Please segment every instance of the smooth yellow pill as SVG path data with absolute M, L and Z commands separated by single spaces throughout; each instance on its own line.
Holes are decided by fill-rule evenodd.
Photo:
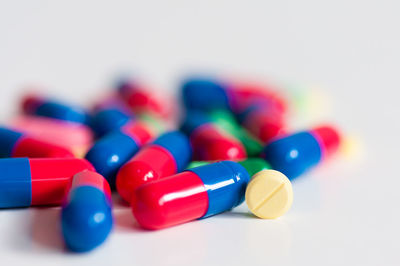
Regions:
M 273 219 L 281 216 L 289 210 L 292 204 L 293 198 L 293 192 L 291 183 L 287 177 L 279 171 L 271 170 L 262 170 L 254 175 L 247 187 L 245 197 L 249 210 L 257 217 L 265 219 Z

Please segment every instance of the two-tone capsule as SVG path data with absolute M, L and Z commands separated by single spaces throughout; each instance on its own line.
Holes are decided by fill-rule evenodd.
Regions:
M 158 134 L 160 129 L 159 129 L 151 125 L 154 123 L 148 120 L 135 120 L 128 123 L 119 130 L 110 133 L 97 140 L 89 150 L 85 157 L 95 167 L 96 171 L 105 177 L 110 184 L 112 188 L 115 188 L 115 181 L 116 175 L 121 166 L 131 159 L 139 150 L 144 145 L 153 140 Z
M 74 157 L 71 151 L 63 147 L 40 140 L 17 131 L 2 127 L 0 127 L 0 157 L 10 157 L 51 158 L 51 157 L 58 158 L 63 158 Z
M 162 101 L 154 96 L 155 95 L 146 90 L 143 86 L 137 82 L 124 80 L 119 83 L 117 87 L 117 90 L 122 99 L 124 99 L 126 103 L 134 112 L 139 114 L 144 113 L 150 114 L 162 117 L 167 117 L 170 113 L 169 107 L 167 101 Z
M 123 126 L 132 121 L 133 121 L 133 114 L 128 111 L 121 108 L 113 107 L 108 107 L 96 111 L 91 118 L 90 123 L 91 128 L 96 134 L 99 137 L 103 136 L 108 133 L 119 129 Z
M 41 116 L 62 120 L 66 121 L 79 123 L 84 124 L 88 124 L 89 120 L 89 116 L 86 110 L 78 106 L 71 105 L 51 99 L 35 95 L 29 95 L 22 100 L 22 111 L 26 114 Z
M 318 163 L 338 150 L 340 143 L 340 137 L 338 132 L 333 127 L 327 126 L 321 126 L 309 131 L 301 132 L 278 139 L 268 144 L 265 148 L 263 153 L 266 160 L 271 164 L 272 168 L 281 172 L 286 175 L 290 180 L 297 177 L 318 164 Z
M 246 151 L 243 145 L 234 137 L 213 123 L 209 116 L 201 111 L 188 111 L 185 119 L 181 127 L 182 131 L 186 133 L 190 138 L 193 149 L 194 159 L 199 160 L 213 161 L 216 160 L 234 160 L 243 159 L 247 157 Z
M 182 99 L 184 104 L 187 109 L 193 109 L 207 111 L 217 109 L 228 109 L 234 112 L 240 111 L 255 103 L 272 105 L 280 110 L 286 110 L 286 103 L 283 97 L 274 92 L 269 86 L 263 85 L 259 85 L 252 83 L 227 82 L 210 78 L 194 77 L 183 82 L 182 89 Z
M 240 164 L 230 161 L 224 161 L 189 169 L 181 173 L 151 182 L 138 187 L 133 194 L 131 204 L 133 213 L 138 223 L 143 227 L 147 229 L 160 229 L 180 224 L 201 218 L 205 218 L 229 210 L 243 202 L 245 190 L 250 177 L 247 171 Z
M 61 219 L 63 237 L 67 247 L 72 251 L 81 252 L 88 251 L 98 246 L 105 241 L 111 230 L 113 225 L 111 198 L 111 191 L 108 183 L 100 174 L 90 171 L 83 171 L 73 176 L 72 185 L 63 205 Z
M 186 136 L 178 131 L 172 131 L 163 134 L 152 143 L 142 148 L 134 157 L 119 169 L 117 176 L 116 183 L 116 187 L 119 194 L 125 201 L 130 202 L 134 190 L 141 184 L 172 175 L 185 169 L 191 158 L 191 148 L 189 140 Z
M 8 158 L 6 159 L 0 159 L 0 208 L 9 208 L 24 207 L 42 205 L 60 205 L 62 202 L 70 186 L 72 176 L 77 173 L 86 170 L 94 170 L 93 166 L 87 161 L 83 159 L 72 158 L 58 159 L 54 158 L 42 159 L 14 158 Z

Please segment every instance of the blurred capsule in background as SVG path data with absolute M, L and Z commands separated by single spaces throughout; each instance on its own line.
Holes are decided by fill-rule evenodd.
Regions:
M 24 97 L 21 103 L 21 108 L 23 113 L 33 115 L 42 116 L 55 119 L 83 124 L 89 124 L 90 117 L 87 111 L 79 106 L 71 105 L 53 99 L 31 94 Z
M 90 121 L 90 125 L 92 129 L 95 133 L 97 137 L 101 137 L 108 133 L 119 129 L 126 124 L 134 119 L 133 113 L 130 113 L 129 111 L 121 109 L 117 107 L 107 107 L 109 108 L 100 109 L 95 112 L 92 116 Z
M 54 158 L 41 159 L 15 158 L 10 158 L 6 159 L 0 159 L 0 208 L 11 208 L 44 205 L 60 205 L 62 202 L 71 183 L 71 179 L 73 175 L 84 170 L 94 170 L 93 166 L 87 161 L 83 159 L 71 158 L 58 159 Z
M 46 158 L 63 158 L 74 157 L 73 153 L 67 149 L 61 146 L 37 139 L 26 134 L 3 127 L 0 127 L 0 157 L 13 157 Z
M 146 117 L 135 120 L 132 120 L 128 122 L 118 130 L 107 134 L 96 141 L 86 154 L 85 158 L 92 163 L 98 173 L 104 176 L 110 184 L 111 188 L 115 188 L 115 181 L 116 175 L 121 166 L 134 156 L 139 150 L 139 149 L 159 135 L 163 129 L 162 123 L 157 122 L 156 118 Z M 158 124 L 158 126 L 154 126 L 154 124 Z
M 62 231 L 64 240 L 68 249 L 77 252 L 81 252 L 90 251 L 105 241 L 109 234 L 113 225 L 113 221 L 111 199 L 111 193 L 110 188 L 107 182 L 100 174 L 90 171 L 84 171 L 74 175 L 71 188 L 62 207 L 61 217 Z
M 201 218 L 205 218 L 229 210 L 243 202 L 245 190 L 250 178 L 246 170 L 240 164 L 229 161 L 224 161 L 190 169 L 178 174 L 144 184 L 138 187 L 133 194 L 131 204 L 133 213 L 137 221 L 143 228 L 155 230 L 156 229 L 161 229 L 180 224 Z
M 150 144 L 144 147 L 130 160 L 126 164 L 122 166 L 118 172 L 116 182 L 116 187 L 119 194 L 126 202 L 130 202 L 134 190 L 141 184 L 169 176 L 177 173 L 185 169 L 190 161 L 192 152 L 189 140 L 185 135 L 178 131 L 172 131 L 163 134 Z
M 221 109 L 217 109 L 209 112 L 210 119 L 219 127 L 228 132 L 240 141 L 244 147 L 246 151 L 248 157 L 253 157 L 258 156 L 262 153 L 263 145 L 258 139 L 253 136 L 245 129 L 239 124 L 232 113 L 227 110 Z
M 246 151 L 241 142 L 227 132 L 217 126 L 206 113 L 196 110 L 191 110 L 186 112 L 186 115 L 181 126 L 181 130 L 190 137 L 190 139 L 193 149 L 193 156 L 195 160 L 215 161 L 216 160 L 234 160 L 245 159 L 247 156 Z
M 142 84 L 136 81 L 130 80 L 121 80 L 117 85 L 117 91 L 126 104 L 132 109 L 135 114 L 149 114 L 165 118 L 169 117 L 171 114 L 171 100 L 165 100 L 165 98 L 158 97 L 159 90 L 156 95 L 155 91 L 152 92 Z
M 35 116 L 19 116 L 11 121 L 9 127 L 27 134 L 39 140 L 51 143 L 65 148 L 73 152 L 78 157 L 83 157 L 89 147 L 92 143 L 94 137 L 90 128 L 85 125 L 77 123 L 69 123 L 61 120 Z
M 273 169 L 280 171 L 290 179 L 294 179 L 315 166 L 323 160 L 338 151 L 341 139 L 337 130 L 330 126 L 322 126 L 311 130 L 298 133 L 280 138 L 268 144 L 263 151 L 264 157 L 271 165 Z

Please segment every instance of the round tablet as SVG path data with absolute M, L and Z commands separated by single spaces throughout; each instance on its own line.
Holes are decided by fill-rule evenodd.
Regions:
M 271 219 L 279 217 L 286 213 L 292 205 L 293 197 L 293 192 L 291 183 L 287 177 L 279 171 L 271 170 L 262 170 L 254 175 L 247 187 L 245 196 L 248 207 L 255 216 L 265 219 Z

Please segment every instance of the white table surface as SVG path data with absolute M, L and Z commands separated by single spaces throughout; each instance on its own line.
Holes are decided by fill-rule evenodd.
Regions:
M 18 98 L 27 84 L 39 84 L 44 92 L 66 100 L 84 104 L 106 89 L 112 77 L 124 70 L 133 73 L 157 87 L 173 92 L 183 74 L 198 71 L 223 74 L 239 74 L 304 87 L 306 93 L 320 87 L 318 94 L 326 97 L 312 102 L 317 107 L 297 112 L 293 120 L 293 128 L 307 127 L 320 121 L 333 121 L 360 143 L 354 156 L 338 158 L 293 182 L 295 196 L 292 208 L 285 216 L 276 220 L 262 220 L 249 216 L 245 205 L 218 216 L 155 232 L 142 231 L 135 226 L 129 209 L 119 204 L 115 206 L 116 225 L 106 243 L 91 253 L 77 254 L 65 252 L 59 230 L 59 208 L 36 208 L 0 211 L 0 265 L 289 265 L 399 265 L 400 209 L 400 179 L 398 162 L 400 127 L 399 87 L 400 45 L 398 1 L 329 1 L 306 0 L 302 1 L 192 1 L 51 1 L 0 1 L 0 119 L 5 122 L 16 111 Z

